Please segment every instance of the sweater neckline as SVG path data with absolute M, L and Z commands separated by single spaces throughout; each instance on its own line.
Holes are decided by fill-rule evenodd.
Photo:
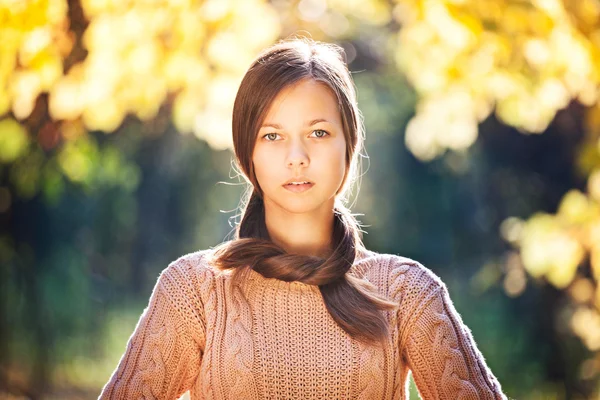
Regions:
M 259 273 L 249 268 L 247 278 L 252 281 L 268 282 L 276 285 L 283 286 L 290 290 L 298 289 L 304 291 L 307 289 L 314 291 L 318 291 L 319 290 L 318 286 L 312 285 L 297 281 L 288 282 L 274 278 L 266 278 Z M 370 264 L 368 261 L 376 257 L 379 253 L 367 250 L 361 250 L 347 273 L 360 278 L 364 277 L 369 268 Z

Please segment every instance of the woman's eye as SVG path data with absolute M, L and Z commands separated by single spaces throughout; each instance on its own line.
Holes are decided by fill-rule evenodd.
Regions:
M 316 130 L 312 132 L 315 133 L 316 133 L 316 137 L 320 138 L 324 137 L 330 134 L 327 131 L 323 130 Z
M 313 133 L 313 137 L 322 138 L 328 136 L 329 134 L 328 132 L 324 130 L 319 129 L 312 132 Z M 276 141 L 278 136 L 280 136 L 276 133 L 268 133 L 264 135 L 263 134 L 263 138 L 268 141 Z
M 269 133 L 265 135 L 262 137 L 267 139 L 267 141 L 274 141 L 276 138 L 278 134 L 276 133 Z

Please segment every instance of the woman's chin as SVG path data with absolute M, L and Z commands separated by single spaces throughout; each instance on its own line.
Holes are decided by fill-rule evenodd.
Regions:
M 290 201 L 289 203 L 282 204 L 284 210 L 290 213 L 295 214 L 305 214 L 313 212 L 319 207 L 314 207 L 314 204 L 307 202 L 302 203 L 300 202 L 294 202 L 293 205 Z
M 318 210 L 322 205 L 317 203 L 314 199 L 308 198 L 285 199 L 281 199 L 277 204 L 281 210 L 291 214 L 299 214 L 312 213 Z

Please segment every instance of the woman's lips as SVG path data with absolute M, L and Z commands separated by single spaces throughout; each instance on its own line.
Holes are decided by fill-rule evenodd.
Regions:
M 292 192 L 299 193 L 304 192 L 308 190 L 314 186 L 314 183 L 310 183 L 306 184 L 289 184 L 283 185 L 284 188 Z

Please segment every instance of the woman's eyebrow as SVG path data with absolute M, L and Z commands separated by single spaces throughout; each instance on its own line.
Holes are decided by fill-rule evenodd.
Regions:
M 311 126 L 316 124 L 320 122 L 330 122 L 327 120 L 322 118 L 318 118 L 307 122 L 305 125 L 307 126 Z M 282 129 L 281 125 L 276 123 L 266 123 L 261 126 L 261 130 L 263 128 L 270 127 L 276 129 Z

